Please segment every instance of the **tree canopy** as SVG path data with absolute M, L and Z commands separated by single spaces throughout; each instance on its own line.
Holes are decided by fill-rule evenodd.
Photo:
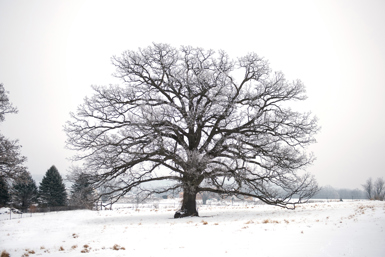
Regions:
M 183 203 L 175 217 L 197 215 L 195 199 L 197 192 L 211 192 L 224 195 L 247 196 L 254 197 L 266 203 L 286 207 L 310 198 L 318 189 L 317 184 L 312 176 L 303 171 L 315 160 L 313 156 L 306 153 L 306 146 L 315 142 L 314 135 L 318 130 L 317 119 L 310 114 L 293 111 L 288 102 L 306 99 L 304 84 L 300 80 L 288 81 L 282 72 L 272 72 L 267 61 L 253 53 L 232 60 L 226 52 L 209 50 L 187 46 L 178 48 L 165 44 L 155 44 L 137 51 L 126 51 L 119 57 L 111 58 L 117 70 L 114 75 L 122 80 L 123 85 L 93 86 L 95 94 L 80 105 L 65 128 L 68 137 L 67 144 L 69 148 L 78 151 L 73 160 L 84 162 L 84 168 L 96 187 L 113 180 L 117 182 L 111 193 L 119 197 L 136 188 L 151 192 L 163 192 L 180 188 L 183 192 Z M 167 180 L 175 182 L 163 188 L 154 188 L 143 186 L 149 182 Z
M 7 184 L 7 180 L 14 179 L 27 170 L 23 165 L 26 160 L 26 157 L 22 156 L 20 151 L 22 146 L 18 145 L 18 140 L 12 140 L 8 139 L 0 133 L 0 177 L 2 177 Z M 17 108 L 13 106 L 9 100 L 8 93 L 4 88 L 3 84 L 0 83 L 0 122 L 3 122 L 5 119 L 5 114 L 13 113 L 17 113 Z

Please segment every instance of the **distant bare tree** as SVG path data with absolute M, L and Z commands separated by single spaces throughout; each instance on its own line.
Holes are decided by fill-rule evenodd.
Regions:
M 383 178 L 381 177 L 382 178 L 377 178 L 375 182 L 374 183 L 373 190 L 374 188 L 374 197 L 376 200 L 380 200 L 383 201 L 385 196 L 385 182 Z
M 173 217 L 198 215 L 196 207 L 196 195 L 200 192 L 210 192 L 226 195 L 255 197 L 268 204 L 291 208 L 297 203 L 305 201 L 317 192 L 318 186 L 312 176 L 302 171 L 314 162 L 314 157 L 306 153 L 306 147 L 315 141 L 314 134 L 318 131 L 317 120 L 309 113 L 299 113 L 289 108 L 288 102 L 306 100 L 304 84 L 299 80 L 287 81 L 281 72 L 271 72 L 268 62 L 254 53 L 233 60 L 223 51 L 217 52 L 190 47 L 175 48 L 164 44 L 154 44 L 148 48 L 124 52 L 121 57 L 113 57 L 113 63 L 117 69 L 115 76 L 123 80 L 124 86 L 93 86 L 96 95 L 86 99 L 65 127 L 68 137 L 67 144 L 69 148 L 78 151 L 74 161 L 83 161 L 88 172 L 94 179 L 94 186 L 100 186 L 111 180 L 119 180 L 119 186 L 111 191 L 117 198 L 138 187 L 149 190 L 145 185 L 150 182 L 166 180 L 175 182 L 168 187 L 152 190 L 157 193 L 180 188 L 184 191 L 181 209 Z
M 373 188 L 374 190 L 373 185 L 372 178 L 368 178 L 370 179 L 367 179 L 366 183 L 362 185 L 363 188 L 366 195 L 368 199 L 373 199 Z

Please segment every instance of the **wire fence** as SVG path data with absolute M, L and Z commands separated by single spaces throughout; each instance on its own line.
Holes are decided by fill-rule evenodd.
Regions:
M 32 206 L 31 208 L 25 209 L 7 208 L 3 208 L 2 212 L 0 212 L 0 220 L 9 219 L 20 219 L 28 217 L 31 217 L 35 215 L 40 215 L 51 212 L 71 211 L 76 210 L 82 210 L 86 209 L 85 207 L 77 206 L 66 206 L 44 207 L 40 207 Z

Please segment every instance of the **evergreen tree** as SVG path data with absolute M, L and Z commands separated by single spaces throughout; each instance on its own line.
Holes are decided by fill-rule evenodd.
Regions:
M 92 187 L 86 174 L 82 173 L 74 174 L 74 176 L 73 180 L 75 181 L 71 187 L 71 191 L 70 204 L 74 206 L 80 206 L 85 207 L 91 209 L 93 206 L 94 202 L 96 198 L 93 187 Z
M 13 185 L 11 190 L 13 203 L 18 207 L 22 209 L 25 209 L 29 208 L 32 203 L 36 203 L 37 201 L 37 193 L 38 195 L 37 187 L 35 182 L 32 178 L 30 173 L 28 172 L 23 172 L 22 174 Z
M 46 173 L 39 187 L 39 198 L 41 205 L 46 206 L 52 207 L 57 206 L 65 206 L 66 204 L 67 196 L 66 189 L 61 176 L 56 167 L 52 166 Z
M 5 179 L 5 178 L 0 176 L 0 207 L 2 207 L 6 205 L 10 200 L 9 190 L 8 185 Z

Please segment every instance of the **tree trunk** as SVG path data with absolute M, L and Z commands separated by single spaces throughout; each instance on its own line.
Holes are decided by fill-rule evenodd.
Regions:
M 199 216 L 197 211 L 196 208 L 196 197 L 197 191 L 195 190 L 184 190 L 183 196 L 183 200 L 181 209 L 176 212 L 174 216 L 174 218 L 181 218 L 191 216 Z

